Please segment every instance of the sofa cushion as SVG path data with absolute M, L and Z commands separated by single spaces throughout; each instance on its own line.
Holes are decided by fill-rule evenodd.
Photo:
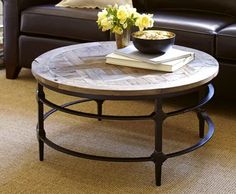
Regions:
M 63 0 L 56 5 L 57 6 L 63 7 L 80 8 L 98 8 L 102 9 L 108 5 L 113 5 L 117 4 L 120 5 L 124 4 L 128 4 L 132 6 L 132 0 L 112 0 L 114 1 L 108 0 L 98 0 L 100 1 L 94 0 Z
M 216 37 L 216 55 L 218 58 L 232 60 L 236 60 L 236 53 L 235 55 L 236 47 L 236 23 L 228 26 L 219 31 L 219 32 Z
M 48 5 L 44 6 L 37 6 L 29 8 L 23 11 L 21 15 L 21 33 L 25 34 L 40 35 L 44 36 L 68 39 L 77 40 L 91 41 L 98 40 L 109 40 L 109 32 L 102 32 L 98 27 L 96 22 L 99 9 L 89 9 L 83 8 L 79 9 L 56 7 L 53 5 Z
M 235 19 L 231 17 L 215 14 L 211 14 L 203 12 L 185 11 L 158 11 L 154 16 L 155 23 L 155 27 L 162 29 L 166 29 L 172 31 L 176 33 L 176 44 L 195 48 L 209 53 L 214 55 L 215 49 L 214 50 L 215 44 L 215 34 L 224 27 L 229 24 Z

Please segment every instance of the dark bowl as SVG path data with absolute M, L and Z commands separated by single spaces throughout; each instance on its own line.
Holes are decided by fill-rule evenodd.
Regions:
M 143 53 L 150 54 L 160 54 L 164 53 L 169 49 L 171 48 L 175 41 L 175 34 L 171 32 L 167 31 L 155 30 L 143 30 L 145 31 L 140 31 L 132 33 L 132 38 L 134 46 L 141 52 Z

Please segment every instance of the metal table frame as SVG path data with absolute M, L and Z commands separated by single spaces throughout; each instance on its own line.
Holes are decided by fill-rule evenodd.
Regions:
M 177 92 L 173 94 L 163 94 L 144 96 L 110 96 L 94 95 L 64 91 L 38 82 L 37 94 L 38 110 L 38 115 L 37 134 L 39 145 L 39 157 L 40 161 L 44 161 L 44 143 L 56 150 L 71 155 L 87 159 L 114 162 L 143 162 L 152 161 L 155 165 L 155 177 L 157 186 L 161 186 L 161 173 L 162 165 L 167 159 L 185 154 L 193 151 L 199 148 L 208 142 L 214 133 L 214 125 L 212 121 L 205 111 L 201 107 L 209 101 L 214 96 L 214 87 L 210 84 L 206 85 L 182 92 Z M 140 157 L 109 157 L 93 155 L 73 151 L 56 144 L 47 138 L 44 126 L 44 120 L 56 111 L 61 111 L 66 113 L 84 117 L 93 118 L 100 120 L 104 119 L 111 120 L 153 120 L 155 124 L 155 149 L 150 156 Z M 162 150 L 162 124 L 166 118 L 185 113 L 191 111 L 195 111 L 199 121 L 199 131 L 200 141 L 194 145 L 185 149 L 176 152 L 165 154 Z M 151 99 L 155 100 L 154 110 L 150 115 L 128 116 L 102 115 L 102 105 L 105 100 L 144 100 L 146 99 Z M 204 88 L 208 88 L 205 94 L 196 105 L 189 107 L 182 108 L 182 109 L 170 112 L 164 112 L 162 108 L 163 100 L 170 97 L 183 95 L 187 93 L 202 91 Z M 57 105 L 45 98 L 44 87 L 45 87 L 56 92 L 73 96 L 85 98 L 86 99 L 79 100 L 61 105 Z M 97 114 L 87 113 L 69 109 L 68 107 L 75 104 L 86 102 L 92 100 L 96 101 L 98 110 Z M 44 113 L 44 104 L 52 108 L 49 112 Z M 208 132 L 204 137 L 205 122 L 208 126 Z

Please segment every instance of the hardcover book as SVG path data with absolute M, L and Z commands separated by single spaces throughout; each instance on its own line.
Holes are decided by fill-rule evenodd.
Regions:
M 106 63 L 116 65 L 126 66 L 130 67 L 146 69 L 162 71 L 168 72 L 172 72 L 180 68 L 190 62 L 194 59 L 194 55 L 193 54 L 173 60 L 165 62 L 159 63 L 155 63 L 144 62 L 144 60 L 139 60 L 128 57 L 127 57 L 113 53 L 106 55 Z
M 130 45 L 124 48 L 115 50 L 114 53 L 119 55 L 138 60 L 138 61 L 142 61 L 146 63 L 159 64 L 165 63 L 168 62 L 179 59 L 187 58 L 188 57 L 192 58 L 194 57 L 194 53 L 192 52 L 184 51 L 179 49 L 173 48 L 169 49 L 166 53 L 157 55 L 155 54 L 146 54 L 142 53 L 135 48 L 133 44 Z

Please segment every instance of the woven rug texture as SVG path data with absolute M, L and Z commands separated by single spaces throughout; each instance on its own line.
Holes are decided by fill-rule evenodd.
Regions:
M 82 193 L 101 194 L 111 193 L 118 194 L 150 194 L 154 193 L 187 194 L 201 193 L 218 194 L 225 193 L 236 194 L 236 116 L 235 103 L 211 102 L 206 108 L 215 124 L 215 133 L 211 141 L 201 148 L 188 154 L 167 160 L 163 165 L 162 172 L 162 187 L 155 186 L 154 173 L 154 164 L 150 162 L 130 163 L 118 163 L 94 161 L 78 158 L 64 154 L 45 146 L 45 159 L 42 163 L 38 159 L 38 144 L 36 136 L 37 112 L 37 105 L 35 97 L 36 87 L 36 82 L 29 70 L 23 70 L 17 80 L 5 80 L 5 71 L 1 69 L 0 74 L 0 193 L 45 194 L 61 194 L 65 193 L 72 194 Z M 121 157 L 129 157 L 148 156 L 153 152 L 154 142 L 154 125 L 152 121 L 101 121 L 69 115 L 57 112 L 45 121 L 45 128 L 48 138 L 60 145 L 81 152 L 99 155 Z M 199 141 L 198 132 L 198 121 L 195 113 L 189 113 L 167 119 L 164 124 L 163 137 L 163 149 L 165 153 L 176 151 L 190 146 Z M 104 113 L 120 115 L 137 115 L 150 113 L 153 109 L 153 101 L 106 101 L 104 105 Z M 59 105 L 77 99 L 46 90 L 46 97 Z M 173 100 L 168 101 L 164 107 L 166 111 L 175 110 L 192 100 Z M 71 107 L 74 109 L 89 112 L 96 112 L 96 104 L 92 101 Z

